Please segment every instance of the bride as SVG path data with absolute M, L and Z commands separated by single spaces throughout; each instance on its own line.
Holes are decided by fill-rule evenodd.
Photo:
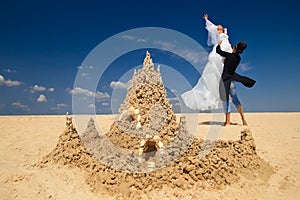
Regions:
M 192 90 L 188 91 L 181 95 L 182 98 L 187 107 L 197 110 L 209 110 L 216 109 L 220 107 L 221 100 L 219 96 L 219 85 L 223 68 L 224 58 L 215 52 L 218 45 L 218 41 L 222 41 L 221 48 L 224 51 L 231 53 L 232 49 L 231 45 L 228 39 L 227 29 L 222 27 L 222 25 L 216 25 L 208 20 L 208 14 L 205 14 L 203 18 L 205 19 L 206 23 L 206 28 L 208 31 L 208 39 L 207 44 L 210 46 L 214 46 L 211 52 L 208 57 L 208 61 L 197 84 Z

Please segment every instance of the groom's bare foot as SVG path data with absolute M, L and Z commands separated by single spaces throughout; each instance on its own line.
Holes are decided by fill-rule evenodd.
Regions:
M 244 119 L 242 119 L 243 125 L 244 126 L 248 126 L 248 124 L 246 120 Z
M 226 126 L 230 126 L 231 123 L 229 122 L 224 122 L 224 124 L 222 125 Z

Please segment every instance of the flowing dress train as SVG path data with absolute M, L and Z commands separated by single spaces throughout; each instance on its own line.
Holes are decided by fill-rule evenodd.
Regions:
M 221 79 L 221 75 L 223 70 L 224 58 L 220 56 L 220 55 L 216 53 L 216 48 L 218 44 L 218 41 L 222 40 L 221 49 L 224 51 L 231 53 L 232 49 L 229 39 L 228 35 L 225 33 L 217 34 L 217 26 L 213 24 L 208 20 L 206 20 L 206 28 L 209 34 L 208 40 L 208 44 L 213 44 L 214 46 L 211 52 L 208 57 L 208 61 L 203 70 L 202 74 L 197 83 L 192 90 L 186 92 L 181 95 L 182 98 L 187 107 L 196 110 L 208 110 L 219 109 L 221 100 L 219 93 L 219 84 Z

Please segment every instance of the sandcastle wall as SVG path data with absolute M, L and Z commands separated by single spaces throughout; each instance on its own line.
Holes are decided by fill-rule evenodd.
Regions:
M 108 192 L 109 194 L 120 195 L 133 198 L 137 198 L 145 192 L 166 187 L 177 188 L 183 190 L 196 187 L 204 189 L 221 188 L 227 185 L 237 182 L 243 173 L 257 173 L 261 167 L 265 168 L 270 166 L 257 155 L 255 143 L 252 134 L 249 130 L 242 131 L 240 140 L 232 141 L 227 141 L 219 140 L 215 142 L 194 138 L 191 144 L 185 153 L 165 167 L 145 173 L 129 173 L 117 170 L 104 164 L 96 158 L 85 146 L 75 128 L 69 125 L 64 132 L 60 136 L 57 144 L 53 151 L 44 157 L 42 161 L 37 165 L 40 167 L 47 167 L 47 165 L 58 164 L 70 167 L 76 167 L 80 168 L 86 172 L 86 184 L 90 185 L 91 189 L 96 192 Z M 172 149 L 165 158 L 172 157 L 181 150 Z M 91 121 L 89 130 L 95 130 Z M 209 148 L 209 152 L 203 157 L 201 153 L 205 152 Z M 107 155 L 105 159 L 118 160 Z M 122 164 L 131 166 L 130 160 Z

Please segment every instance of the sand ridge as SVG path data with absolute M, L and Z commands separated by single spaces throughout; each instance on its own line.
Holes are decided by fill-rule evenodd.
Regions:
M 210 141 L 206 141 L 195 138 L 188 150 L 177 160 L 172 163 L 168 166 L 148 173 L 129 173 L 118 171 L 103 164 L 91 154 L 87 148 L 85 148 L 83 143 L 72 123 L 67 122 L 67 126 L 64 132 L 62 133 L 56 146 L 52 152 L 44 157 L 42 161 L 37 166 L 43 168 L 53 164 L 65 165 L 71 167 L 78 167 L 86 172 L 86 183 L 91 187 L 93 192 L 105 192 L 112 196 L 116 196 L 120 195 L 124 197 L 139 198 L 143 193 L 147 192 L 165 187 L 177 188 L 181 190 L 196 188 L 210 189 L 215 188 L 221 188 L 225 185 L 236 183 L 243 174 L 258 174 L 262 175 L 268 172 L 268 176 L 272 175 L 273 168 L 256 154 L 256 147 L 251 133 L 248 129 L 241 132 L 241 139 L 236 141 L 226 141 L 220 140 L 215 143 Z M 208 154 L 203 157 L 199 153 L 213 145 L 213 147 Z M 89 130 L 95 130 L 91 127 L 93 123 L 89 123 Z M 113 162 L 116 158 L 107 157 Z M 169 154 L 173 155 L 174 151 Z

